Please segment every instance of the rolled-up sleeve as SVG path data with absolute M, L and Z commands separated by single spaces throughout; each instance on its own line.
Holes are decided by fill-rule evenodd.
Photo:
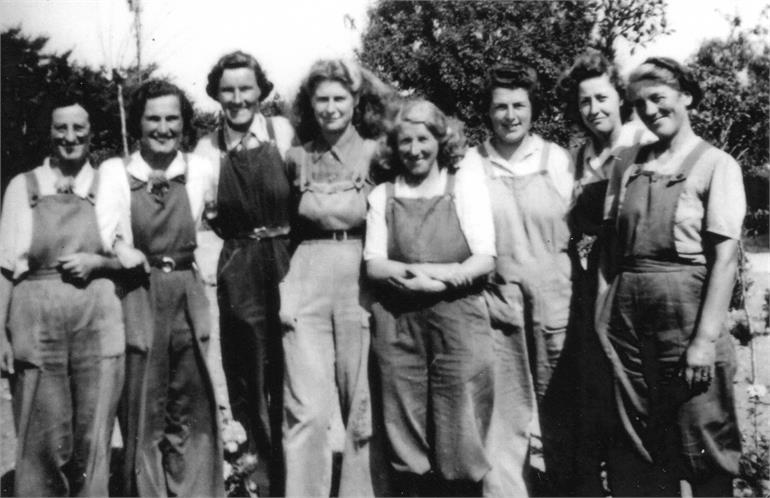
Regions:
M 363 256 L 365 261 L 377 259 L 388 259 L 387 236 L 387 224 L 385 216 L 385 212 L 387 201 L 385 184 L 377 186 L 368 197 L 368 205 L 366 225 L 366 238 Z
M 496 256 L 495 234 L 491 203 L 485 175 L 480 162 L 466 161 L 461 164 L 456 174 L 455 194 L 455 201 L 458 218 L 472 254 L 481 255 Z
M 6 190 L 3 201 L 2 211 L 0 215 L 0 267 L 10 271 L 16 278 L 28 270 L 28 256 L 31 244 L 32 234 L 32 212 L 30 207 L 27 193 L 26 178 L 21 174 L 12 179 Z
M 130 214 L 130 189 L 127 174 L 122 159 L 118 158 L 106 160 L 99 168 L 99 184 L 95 206 L 100 233 L 104 245 L 107 250 L 111 250 L 116 240 L 120 238 L 129 244 L 133 244 Z
M 733 158 L 725 153 L 721 153 L 715 164 L 709 186 L 708 200 L 706 208 L 704 227 L 706 231 L 732 239 L 741 239 L 743 222 L 746 213 L 746 197 L 741 168 Z

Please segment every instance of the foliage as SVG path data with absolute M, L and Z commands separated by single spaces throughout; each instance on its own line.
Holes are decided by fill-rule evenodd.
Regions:
M 632 0 L 593 0 L 591 5 L 596 21 L 592 35 L 592 44 L 611 60 L 615 60 L 616 52 L 616 43 L 618 39 L 625 39 L 631 46 L 631 54 L 637 46 L 644 46 L 657 36 L 672 33 L 668 27 L 666 15 L 667 0 L 648 0 L 640 2 Z
M 651 41 L 657 33 L 666 33 L 665 0 L 611 0 L 528 2 L 506 2 L 477 0 L 462 2 L 379 1 L 369 10 L 369 25 L 363 37 L 362 48 L 358 55 L 363 63 L 392 83 L 403 93 L 416 93 L 434 102 L 445 112 L 463 120 L 472 143 L 481 140 L 485 132 L 484 119 L 485 111 L 478 106 L 487 70 L 496 62 L 506 59 L 524 59 L 533 64 L 540 74 L 546 107 L 534 127 L 535 131 L 556 142 L 567 144 L 572 133 L 562 116 L 561 104 L 553 91 L 561 72 L 583 51 L 591 45 L 613 55 L 614 40 L 623 38 L 633 45 Z
M 693 125 L 697 133 L 711 143 L 731 154 L 743 166 L 750 211 L 757 218 L 755 223 L 747 228 L 756 232 L 767 232 L 767 216 L 757 210 L 767 210 L 768 205 L 770 166 L 768 145 L 770 116 L 770 44 L 768 36 L 768 10 L 766 9 L 756 26 L 742 30 L 742 23 L 739 17 L 731 17 L 732 31 L 726 39 L 713 39 L 705 41 L 689 62 L 689 66 L 695 73 L 704 91 L 704 98 L 697 111 L 693 113 Z

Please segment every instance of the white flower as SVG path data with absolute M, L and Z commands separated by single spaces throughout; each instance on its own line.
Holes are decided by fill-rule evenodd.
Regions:
M 223 463 L 223 475 L 225 480 L 227 480 L 233 473 L 233 468 L 231 464 L 226 461 L 224 462 Z
M 239 446 L 237 442 L 230 440 L 225 443 L 225 451 L 232 454 L 236 453 L 238 450 L 238 446 Z
M 762 384 L 752 384 L 747 387 L 747 392 L 750 399 L 758 399 L 764 397 L 768 391 L 766 386 Z

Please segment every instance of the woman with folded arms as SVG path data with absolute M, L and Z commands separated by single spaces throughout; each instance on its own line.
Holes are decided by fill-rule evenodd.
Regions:
M 369 196 L 365 258 L 368 278 L 376 285 L 374 308 L 374 346 L 382 384 L 384 414 L 395 483 L 403 488 L 401 492 L 426 496 L 480 496 L 482 479 L 491 467 L 483 446 L 493 404 L 492 368 L 494 349 L 487 308 L 482 293 L 486 277 L 494 268 L 495 247 L 492 214 L 482 169 L 455 168 L 466 147 L 460 123 L 451 124 L 440 110 L 430 102 L 419 100 L 403 103 L 388 133 L 388 163 L 396 179 L 378 186 Z

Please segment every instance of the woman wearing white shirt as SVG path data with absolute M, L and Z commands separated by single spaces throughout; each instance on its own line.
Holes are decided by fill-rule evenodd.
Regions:
M 492 216 L 483 176 L 479 170 L 454 168 L 464 148 L 464 137 L 457 125 L 451 127 L 444 115 L 431 103 L 418 100 L 403 104 L 388 135 L 389 162 L 397 176 L 394 181 L 381 184 L 370 194 L 364 255 L 369 279 L 376 284 L 373 341 L 382 382 L 384 417 L 391 450 L 391 462 L 398 474 L 396 481 L 410 492 L 431 495 L 441 494 L 460 495 L 480 492 L 480 482 L 489 469 L 483 443 L 491 413 L 493 344 L 487 310 L 481 294 L 484 277 L 493 269 L 495 250 Z

